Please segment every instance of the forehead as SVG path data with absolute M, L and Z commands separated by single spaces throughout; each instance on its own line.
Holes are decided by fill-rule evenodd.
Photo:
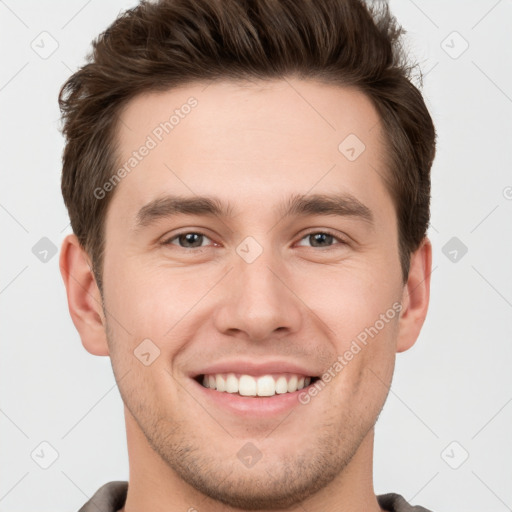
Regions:
M 154 92 L 140 95 L 130 101 L 121 113 L 117 134 L 118 144 L 118 169 L 124 169 L 113 199 L 126 215 L 131 215 L 145 204 L 167 193 L 186 195 L 214 195 L 233 204 L 233 199 L 241 205 L 282 201 L 285 190 L 295 193 L 349 193 L 364 201 L 364 196 L 384 192 L 384 154 L 379 117 L 371 101 L 362 93 L 354 89 L 295 79 L 264 82 L 225 82 L 189 84 L 163 92 Z

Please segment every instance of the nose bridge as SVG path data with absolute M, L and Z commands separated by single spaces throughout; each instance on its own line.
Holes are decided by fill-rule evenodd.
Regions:
M 229 330 L 244 331 L 247 337 L 252 340 L 262 340 L 273 335 L 278 330 L 295 331 L 299 329 L 301 318 L 299 300 L 286 285 L 286 278 L 284 268 L 277 252 L 268 247 L 258 249 L 252 240 L 245 240 L 237 247 L 233 270 L 230 274 L 230 280 L 221 312 L 218 318 L 220 330 L 225 331 Z
M 236 277 L 240 284 L 239 297 L 241 301 L 249 305 L 262 307 L 267 305 L 269 309 L 279 303 L 279 299 L 283 294 L 283 283 L 276 277 L 277 272 L 273 269 L 277 269 L 281 266 L 276 264 L 276 258 L 271 255 L 271 250 L 267 250 L 251 263 L 243 261 L 237 263 L 235 267 Z

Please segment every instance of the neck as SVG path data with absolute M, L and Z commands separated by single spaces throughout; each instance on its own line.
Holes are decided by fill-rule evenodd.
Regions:
M 203 510 L 211 512 L 243 512 L 243 509 L 229 507 L 199 492 L 184 481 L 180 477 L 152 448 L 136 422 L 125 406 L 125 413 L 130 471 L 127 497 L 125 505 L 119 512 L 139 512 L 145 510 L 152 510 L 152 512 L 169 512 L 180 511 L 197 512 Z M 339 512 L 343 511 L 360 512 L 382 512 L 373 490 L 373 453 L 374 429 L 372 428 L 365 437 L 351 460 L 343 470 L 332 482 L 300 504 L 291 508 L 287 508 L 285 512 L 302 512 L 306 509 L 310 512 Z M 270 512 L 274 509 L 268 509 L 260 512 Z

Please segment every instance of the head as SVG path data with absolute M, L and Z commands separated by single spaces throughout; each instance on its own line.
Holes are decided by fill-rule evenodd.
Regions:
M 284 507 L 318 492 L 346 470 L 371 431 L 385 401 L 393 373 L 395 353 L 408 349 L 416 340 L 427 312 L 431 256 L 426 231 L 429 223 L 430 171 L 435 151 L 435 129 L 420 92 L 410 81 L 411 69 L 399 43 L 402 31 L 384 4 L 373 10 L 358 0 L 307 1 L 172 0 L 153 3 L 145 2 L 121 15 L 94 43 L 89 62 L 64 84 L 60 97 L 66 143 L 63 158 L 62 190 L 74 233 L 64 243 L 60 260 L 72 317 L 89 352 L 110 357 L 131 428 L 140 432 L 161 460 L 189 485 L 226 504 L 252 508 L 278 504 Z M 234 368 L 235 373 L 284 375 L 289 383 L 295 374 L 318 379 L 316 387 L 296 392 L 292 409 L 241 413 L 223 402 L 227 393 L 202 387 L 203 375 L 227 374 Z M 240 450 L 256 450 L 262 457 L 253 467 L 241 465 Z

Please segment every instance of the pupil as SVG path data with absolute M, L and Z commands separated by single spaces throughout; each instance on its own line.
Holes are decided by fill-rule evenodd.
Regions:
M 184 235 L 181 235 L 181 239 L 182 243 L 184 239 L 185 243 L 191 243 L 194 247 L 202 245 L 201 244 L 201 237 L 203 236 L 196 233 L 188 233 Z M 199 240 L 199 244 L 195 243 L 194 245 L 194 237 L 197 237 Z M 197 238 L 196 241 L 197 243 Z
M 323 242 L 322 241 L 326 242 L 326 236 L 328 241 L 333 238 L 333 236 L 326 233 L 317 233 L 313 235 L 312 235 L 315 242 L 313 244 L 314 246 L 317 241 Z

